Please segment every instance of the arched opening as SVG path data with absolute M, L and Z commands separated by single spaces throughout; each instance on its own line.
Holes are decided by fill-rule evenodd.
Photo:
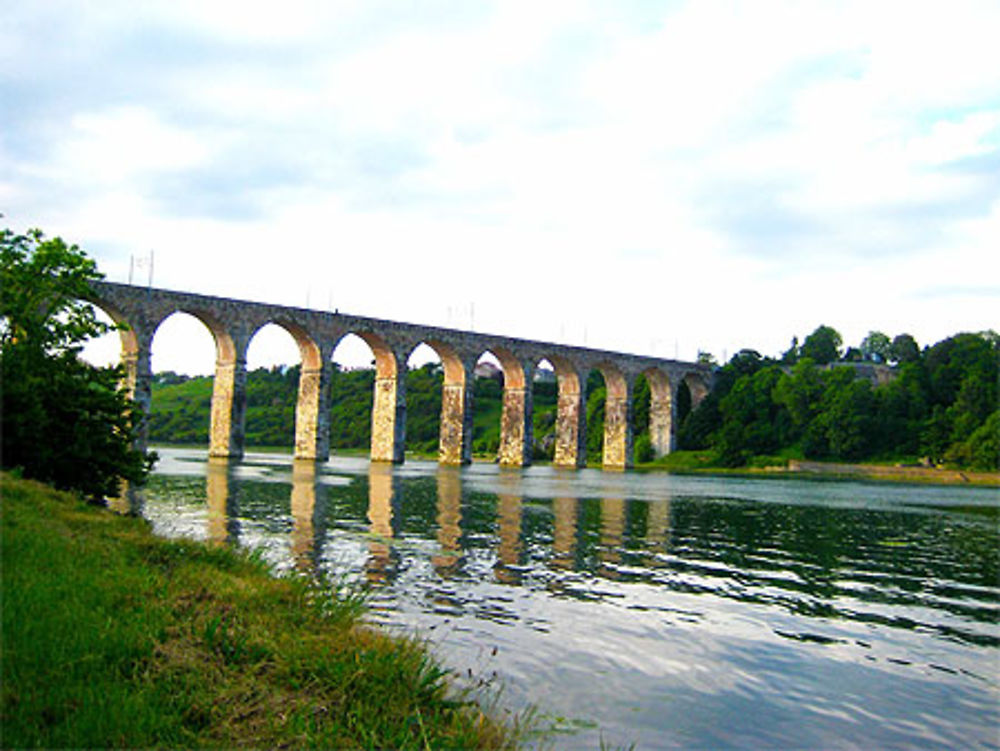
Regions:
M 498 456 L 500 446 L 506 370 L 492 352 L 487 351 L 480 355 L 473 369 L 472 436 L 472 452 L 474 457 L 491 460 Z
M 220 343 L 210 324 L 190 313 L 177 311 L 162 320 L 154 331 L 150 348 L 151 389 L 148 422 L 148 441 L 153 444 L 176 444 L 206 446 L 210 441 L 214 383 L 214 369 L 221 352 L 234 349 L 226 334 Z
M 531 424 L 532 408 L 531 392 L 526 388 L 527 379 L 523 366 L 514 354 L 502 347 L 482 353 L 474 367 L 472 431 L 473 454 L 495 461 L 504 466 L 525 466 L 531 463 L 532 428 Z
M 713 409 L 706 412 L 698 411 L 698 407 L 702 404 L 709 392 L 707 376 L 699 373 L 687 373 L 681 378 L 677 387 L 675 417 L 675 438 L 673 446 L 687 450 L 707 448 L 708 442 L 707 437 L 714 421 L 711 416 L 718 406 L 717 402 L 712 404 Z
M 686 381 L 682 380 L 678 386 L 676 398 L 676 417 L 678 426 L 682 425 L 686 418 L 692 410 L 692 396 L 691 391 Z
M 709 392 L 709 385 L 706 377 L 699 373 L 689 373 L 684 376 L 682 383 L 688 388 L 690 398 L 687 412 L 695 410 Z
M 556 410 L 554 432 L 553 464 L 557 466 L 577 468 L 583 466 L 586 456 L 586 421 L 585 397 L 584 383 L 575 365 L 567 359 L 560 356 L 552 356 L 546 359 L 553 366 L 556 382 Z
M 651 461 L 670 452 L 672 443 L 671 437 L 673 428 L 672 399 L 669 378 L 659 369 L 649 368 L 637 377 L 633 387 L 632 402 L 632 421 L 634 440 L 633 458 L 638 463 Z
M 586 458 L 588 463 L 596 462 L 603 456 L 605 411 L 607 392 L 604 376 L 599 369 L 595 368 L 588 371 L 585 390 L 586 408 L 584 416 L 585 422 L 583 427 L 586 437 Z
M 374 352 L 364 339 L 354 333 L 345 335 L 338 343 L 333 352 L 329 388 L 329 439 L 331 452 L 348 452 L 369 450 L 371 443 L 372 413 L 375 377 L 375 361 Z
M 468 464 L 471 460 L 472 412 L 471 371 L 451 346 L 445 342 L 431 339 L 419 344 L 408 357 L 407 398 L 409 410 L 407 431 L 411 439 L 410 447 L 426 452 L 434 426 L 434 418 L 431 412 L 436 401 L 434 385 L 441 384 L 437 391 L 440 407 L 437 420 L 438 438 L 438 461 L 446 465 Z
M 144 450 L 148 445 L 148 416 L 151 402 L 152 374 L 150 355 L 150 333 L 140 342 L 140 337 L 122 312 L 109 303 L 101 301 L 91 304 L 94 318 L 100 323 L 109 327 L 122 326 L 117 330 L 111 328 L 105 333 L 86 342 L 81 352 L 82 359 L 99 368 L 121 366 L 121 382 L 130 397 L 138 406 L 134 419 L 136 429 L 134 440 L 138 447 Z
M 130 330 L 117 331 L 110 330 L 103 334 L 88 340 L 84 344 L 80 354 L 82 359 L 97 367 L 103 367 L 116 366 L 123 362 L 123 354 L 129 351 L 135 352 L 136 346 L 134 333 Z M 96 304 L 91 304 L 95 319 L 102 324 L 113 326 L 118 322 L 124 322 L 124 318 L 116 312 Z
M 443 365 L 435 350 L 424 343 L 414 349 L 407 361 L 406 381 L 407 407 L 407 451 L 422 456 L 436 456 L 440 445 L 440 421 L 442 401 L 442 388 L 444 377 Z
M 397 358 L 391 348 L 380 336 L 368 331 L 358 331 L 342 337 L 332 353 L 334 361 L 330 378 L 330 444 L 333 449 L 369 449 L 371 461 L 399 463 L 403 461 L 405 427 L 405 404 L 404 393 L 399 384 Z
M 554 461 L 557 431 L 556 429 L 559 384 L 554 365 L 547 359 L 543 359 L 536 365 L 532 377 L 532 430 L 533 434 L 532 457 L 535 461 Z
M 650 435 L 651 389 L 646 374 L 642 373 L 636 379 L 633 386 L 632 415 L 634 446 L 633 456 L 636 464 L 646 463 L 655 458 Z
M 289 449 L 295 445 L 296 410 L 302 358 L 301 347 L 316 348 L 303 331 L 296 331 L 303 340 L 297 344 L 295 335 L 284 326 L 272 322 L 263 326 L 252 335 L 247 350 L 245 447 Z

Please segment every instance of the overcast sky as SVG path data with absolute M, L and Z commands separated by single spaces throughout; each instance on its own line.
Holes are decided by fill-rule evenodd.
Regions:
M 855 345 L 871 330 L 912 334 L 922 346 L 958 332 L 1000 328 L 1000 2 L 857 2 L 420 1 L 282 2 L 0 0 L 0 211 L 11 230 L 39 227 L 85 248 L 111 281 L 127 281 L 131 258 L 154 252 L 153 284 L 167 288 L 322 309 L 685 359 L 704 349 L 720 359 L 746 346 L 774 356 L 824 323 Z M 209 373 L 213 359 L 209 335 L 171 319 L 154 342 L 154 367 Z M 296 357 L 284 333 L 254 342 L 250 366 Z M 146 284 L 144 266 L 132 275 Z

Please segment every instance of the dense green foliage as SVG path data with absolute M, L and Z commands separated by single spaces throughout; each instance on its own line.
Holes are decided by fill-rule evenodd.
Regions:
M 998 343 L 994 334 L 959 334 L 921 351 L 911 336 L 903 334 L 894 338 L 872 331 L 858 347 L 843 351 L 840 333 L 822 325 L 799 346 L 796 339 L 779 361 L 743 349 L 716 372 L 714 390 L 692 411 L 689 389 L 682 383 L 676 393 L 679 447 L 712 451 L 718 464 L 740 467 L 754 457 L 780 455 L 845 461 L 926 458 L 980 469 L 997 468 Z M 212 382 L 210 377 L 188 378 L 166 372 L 155 379 L 151 437 L 160 442 L 206 443 Z M 292 446 L 298 366 L 255 371 L 248 375 L 246 441 L 255 446 Z M 335 370 L 331 380 L 331 446 L 335 449 L 366 449 L 369 445 L 374 372 L 370 370 Z M 442 380 L 441 366 L 432 363 L 407 372 L 407 450 L 434 455 L 438 449 Z M 503 384 L 490 378 L 477 378 L 474 388 L 473 453 L 492 458 L 498 450 Z M 534 382 L 534 448 L 536 460 L 553 458 L 557 385 L 553 379 Z M 586 382 L 586 450 L 591 461 L 601 460 L 606 386 L 599 371 L 591 371 Z M 650 386 L 644 377 L 637 379 L 633 395 L 634 455 L 637 463 L 654 459 L 649 433 Z M 889 379 L 876 386 L 864 371 L 877 364 Z M 806 353 L 832 359 L 822 366 Z
M 826 358 L 839 350 L 840 335 L 828 327 L 819 327 L 798 351 L 795 344 L 779 361 L 763 358 L 756 352 L 743 350 L 718 371 L 715 389 L 683 423 L 678 437 L 681 448 L 714 450 L 720 464 L 739 467 L 758 455 L 801 455 L 809 458 L 850 461 L 915 457 L 986 470 L 1000 468 L 998 392 L 1000 345 L 996 333 L 958 334 L 920 351 L 910 335 L 901 335 L 890 341 L 883 333 L 871 332 L 858 351 L 864 360 L 895 362 L 886 382 L 875 384 L 844 360 L 823 367 L 806 352 Z
M 364 600 L 356 593 L 302 577 L 275 577 L 251 552 L 201 543 L 157 538 L 145 521 L 93 507 L 33 482 L 3 474 L 1 631 L 0 635 L 0 723 L 4 748 L 506 748 L 516 746 L 514 730 L 485 715 L 471 697 L 450 689 L 445 672 L 417 641 L 395 638 L 362 623 Z
M 37 229 L 20 236 L 6 229 L 0 231 L 0 382 L 2 386 L 2 467 L 20 469 L 26 476 L 49 482 L 60 488 L 76 490 L 95 498 L 118 494 L 121 479 L 140 483 L 148 472 L 150 460 L 134 447 L 133 404 L 120 385 L 123 373 L 119 368 L 97 368 L 77 359 L 82 342 L 109 329 L 96 319 L 92 306 L 83 301 L 90 296 L 90 282 L 101 278 L 95 264 L 76 245 L 68 246 L 59 238 L 46 240 Z
M 207 376 L 189 377 L 166 371 L 154 377 L 150 421 L 150 440 L 163 443 L 205 444 L 208 438 L 213 378 Z M 250 446 L 289 447 L 294 444 L 294 410 L 298 385 L 299 366 L 254 370 L 247 375 L 246 443 Z M 374 373 L 371 369 L 346 370 L 335 366 L 331 375 L 330 392 L 330 439 L 332 449 L 367 449 L 370 444 Z M 439 364 L 429 363 L 407 372 L 407 450 L 434 455 L 438 449 L 443 375 Z M 495 455 L 499 445 L 499 429 L 502 406 L 502 386 L 498 381 L 488 378 L 477 378 L 474 385 L 473 451 L 481 456 Z M 551 457 L 551 437 L 555 422 L 556 384 L 548 382 L 537 382 L 534 390 L 535 430 L 539 458 Z

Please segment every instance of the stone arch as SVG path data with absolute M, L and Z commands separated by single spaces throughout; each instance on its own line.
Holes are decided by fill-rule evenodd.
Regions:
M 248 331 L 239 331 L 208 311 L 196 307 L 178 306 L 175 310 L 164 316 L 156 324 L 153 334 L 171 314 L 179 312 L 193 316 L 208 328 L 215 342 L 216 356 L 211 407 L 209 445 L 209 457 L 241 459 L 244 453 L 246 397 L 246 352 L 249 341 Z
M 710 388 L 707 376 L 703 373 L 689 371 L 684 375 L 682 380 L 688 387 L 691 397 L 691 409 L 694 410 L 710 391 Z
M 349 334 L 353 334 L 365 342 L 372 351 L 375 369 L 372 406 L 370 458 L 373 462 L 403 463 L 405 456 L 406 405 L 405 400 L 405 378 L 400 377 L 400 361 L 406 360 L 398 356 L 391 343 L 375 331 L 363 329 L 353 329 L 343 333 L 338 339 L 333 349 Z
M 121 309 L 109 302 L 98 297 L 86 300 L 104 313 L 119 327 L 118 331 L 120 346 L 120 359 L 126 371 L 125 381 L 130 397 L 135 398 L 136 382 L 136 373 L 135 366 L 141 351 L 145 350 L 147 361 L 149 354 L 149 341 L 152 336 L 152 332 L 145 332 L 144 342 L 140 338 L 140 333 L 136 323 Z
M 288 318 L 279 316 L 271 318 L 257 325 L 249 334 L 247 347 L 264 328 L 272 324 L 286 331 L 297 345 L 300 362 L 300 366 L 294 422 L 294 458 L 305 460 L 326 460 L 329 455 L 329 421 L 327 412 L 329 381 L 329 365 L 322 348 L 313 335 L 302 325 Z
M 155 338 L 156 333 L 167 319 L 178 313 L 182 313 L 191 316 L 199 321 L 209 330 L 215 343 L 216 357 L 217 362 L 234 362 L 239 356 L 245 360 L 246 347 L 249 342 L 249 336 L 244 335 L 241 342 L 225 323 L 218 317 L 207 311 L 194 307 L 180 306 L 166 313 L 156 321 L 152 328 L 152 334 Z
M 675 402 L 669 377 L 665 372 L 656 367 L 649 367 L 642 371 L 650 388 L 650 402 L 649 425 L 650 440 L 655 457 L 660 457 L 670 453 L 673 447 L 673 406 Z
M 100 316 L 110 319 L 111 323 L 118 327 L 117 331 L 119 347 L 117 353 L 118 358 L 124 363 L 126 356 L 136 356 L 140 345 L 134 324 L 130 321 L 128 316 L 118 307 L 107 301 L 95 297 L 84 300 L 99 312 Z M 112 331 L 88 341 L 84 347 L 84 353 L 91 343 L 96 341 L 113 339 Z
M 672 412 L 673 426 L 671 444 L 671 450 L 676 448 L 678 440 L 678 433 L 684 421 L 690 412 L 694 411 L 710 391 L 707 372 L 686 371 L 679 374 L 676 385 L 673 391 L 674 399 L 674 406 Z
M 130 315 L 117 306 L 97 294 L 86 300 L 103 312 L 118 326 L 119 350 L 119 360 L 124 370 L 122 382 L 128 395 L 139 407 L 136 419 L 138 423 L 135 435 L 135 447 L 144 452 L 148 444 L 149 425 L 148 421 L 152 400 L 152 379 L 151 346 L 153 331 L 149 326 L 142 326 L 142 318 L 137 314 Z
M 604 426 L 602 466 L 607 469 L 624 469 L 632 466 L 633 438 L 631 407 L 632 383 L 615 363 L 607 360 L 596 362 L 593 368 L 600 372 L 604 379 L 606 391 L 606 397 L 604 415 Z
M 390 342 L 376 332 L 360 329 L 353 329 L 343 335 L 353 334 L 365 342 L 372 351 L 377 378 L 394 378 L 398 376 L 400 359 L 397 355 Z
M 323 354 L 320 346 L 315 337 L 302 325 L 292 320 L 282 317 L 273 317 L 255 327 L 249 337 L 250 342 L 265 327 L 273 324 L 285 330 L 295 342 L 298 347 L 302 369 L 314 369 L 320 367 L 323 361 Z

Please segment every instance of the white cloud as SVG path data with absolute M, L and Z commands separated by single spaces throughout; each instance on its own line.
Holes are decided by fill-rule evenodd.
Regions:
M 693 358 L 698 348 L 730 353 L 746 345 L 774 354 L 821 323 L 834 325 L 852 342 L 872 328 L 910 330 L 921 342 L 991 322 L 981 294 L 951 295 L 943 313 L 920 290 L 961 290 L 995 264 L 1000 198 L 1000 48 L 992 37 L 1000 21 L 996 3 L 691 3 L 637 6 L 574 2 L 398 5 L 362 2 L 212 3 L 83 3 L 18 5 L 0 36 L 4 67 L 0 82 L 11 116 L 0 139 L 0 199 L 11 226 L 39 225 L 91 250 L 111 278 L 125 279 L 129 253 L 157 252 L 156 283 L 200 292 L 294 304 L 334 305 L 352 312 L 433 323 L 460 323 L 452 312 L 475 304 L 477 329 Z M 52 42 L 46 50 L 23 43 L 41 28 Z
M 56 145 L 52 160 L 65 173 L 87 181 L 93 185 L 103 185 L 113 190 L 138 178 L 165 171 L 181 171 L 203 164 L 210 151 L 203 138 L 164 123 L 155 114 L 141 107 L 123 107 L 104 112 L 87 112 L 76 115 L 70 120 L 70 128 L 63 141 Z

